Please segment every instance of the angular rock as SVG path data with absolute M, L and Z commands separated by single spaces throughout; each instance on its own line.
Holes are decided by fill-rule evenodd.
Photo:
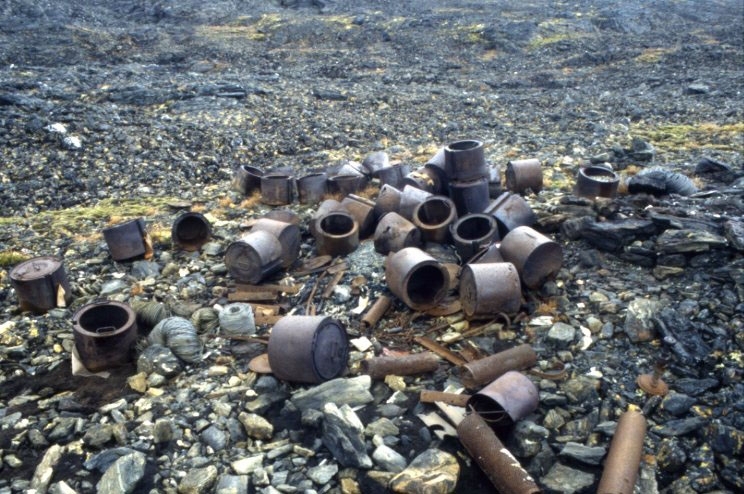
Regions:
M 650 299 L 640 298 L 631 301 L 628 305 L 625 319 L 624 330 L 631 341 L 635 342 L 650 341 L 654 336 L 655 332 L 653 320 L 659 310 L 660 306 L 659 302 Z
M 514 428 L 513 433 L 506 438 L 505 447 L 514 455 L 523 458 L 528 458 L 533 457 L 541 451 L 543 442 L 549 437 L 550 433 L 546 427 L 540 426 L 529 420 L 520 420 Z
M 221 475 L 218 480 L 217 484 L 215 487 L 215 494 L 248 494 L 249 478 L 247 475 Z
M 200 437 L 203 442 L 217 452 L 224 450 L 227 445 L 228 439 L 226 432 L 217 426 L 213 425 L 201 432 Z
M 363 434 L 364 427 L 359 418 L 349 405 L 344 405 L 339 408 L 333 403 L 327 403 L 323 408 L 322 442 L 330 450 L 336 460 L 343 466 L 369 469 L 373 466 L 372 461 L 367 454 Z
M 214 465 L 210 465 L 206 467 L 189 470 L 186 476 L 179 482 L 178 489 L 178 494 L 200 494 L 208 492 L 217 479 L 218 471 Z
M 369 390 L 371 386 L 371 378 L 367 374 L 352 378 L 339 378 L 328 381 L 314 387 L 297 392 L 292 396 L 291 401 L 298 409 L 302 410 L 310 408 L 322 410 L 324 405 L 330 402 L 340 406 L 345 404 L 354 407 L 366 404 L 372 402 L 374 398 Z
M 567 442 L 560 452 L 558 456 L 562 458 L 570 458 L 589 465 L 600 465 L 606 453 L 606 448 L 597 446 L 592 447 L 573 442 Z
M 30 483 L 30 488 L 40 492 L 46 492 L 53 476 L 54 472 L 54 468 L 59 461 L 63 451 L 63 447 L 59 445 L 52 445 L 45 453 L 35 470 Z
M 382 417 L 368 424 L 365 429 L 365 436 L 371 437 L 376 435 L 383 436 L 397 436 L 399 433 L 399 428 L 389 419 L 385 417 Z
M 669 437 L 683 436 L 703 428 L 707 424 L 707 420 L 701 417 L 692 417 L 685 419 L 671 420 L 652 428 L 653 432 L 662 436 Z
M 143 372 L 148 374 L 155 373 L 159 374 L 168 378 L 176 377 L 182 370 L 182 364 L 178 357 L 168 348 L 162 345 L 156 344 L 150 344 L 141 354 L 137 361 L 137 371 L 141 373 Z
M 112 439 L 113 435 L 112 426 L 109 424 L 94 424 L 87 430 L 83 437 L 83 442 L 88 445 L 95 448 L 99 448 Z
M 692 406 L 696 403 L 696 399 L 682 393 L 671 392 L 663 398 L 660 408 L 666 412 L 673 416 L 680 416 L 688 412 Z
M 678 253 L 694 253 L 705 252 L 711 249 L 718 248 L 723 248 L 727 246 L 727 240 L 723 236 L 700 230 L 680 230 L 668 229 L 663 232 L 657 237 L 656 244 L 656 248 L 657 252 L 665 254 Z
M 558 462 L 556 462 L 547 474 L 543 477 L 542 482 L 545 487 L 547 492 L 551 494 L 571 494 L 581 492 L 590 487 L 594 482 L 596 478 L 592 474 L 566 466 Z
M 591 244 L 599 249 L 612 252 L 617 252 L 639 239 L 644 239 L 649 237 L 656 233 L 656 228 L 653 222 L 648 220 L 634 219 L 586 223 L 581 232 L 581 236 Z
M 372 455 L 374 462 L 384 470 L 390 472 L 398 473 L 405 469 L 408 460 L 396 451 L 383 444 L 376 448 Z
M 236 460 L 231 463 L 231 466 L 235 472 L 239 475 L 247 475 L 252 473 L 259 468 L 262 467 L 265 456 L 264 454 L 261 454 L 253 456 Z
M 552 344 L 555 348 L 562 349 L 566 349 L 573 343 L 576 333 L 576 329 L 572 326 L 568 324 L 560 322 L 556 322 L 549 330 L 546 335 L 546 342 Z
M 390 489 L 397 493 L 414 494 L 448 494 L 454 492 L 460 473 L 459 463 L 453 455 L 437 449 L 428 449 L 413 459 L 407 468 L 394 477 L 390 482 Z
M 248 436 L 252 438 L 266 440 L 271 439 L 274 430 L 272 424 L 267 420 L 259 415 L 251 413 L 241 412 L 238 417 L 238 418 L 243 425 Z
M 97 485 L 98 492 L 103 492 L 121 494 L 126 494 L 135 492 L 137 485 L 143 477 L 145 472 L 146 456 L 140 452 L 133 452 L 117 459 L 104 473 Z
M 338 464 L 330 462 L 331 463 L 325 463 L 311 468 L 307 470 L 307 477 L 317 485 L 324 486 L 329 483 L 332 478 L 339 472 Z
M 729 219 L 724 224 L 725 237 L 731 247 L 740 252 L 744 252 L 744 221 L 736 219 Z

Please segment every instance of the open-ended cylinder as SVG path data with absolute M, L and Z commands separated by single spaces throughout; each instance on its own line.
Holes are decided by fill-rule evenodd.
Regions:
M 375 227 L 376 219 L 374 211 L 374 202 L 363 197 L 353 194 L 349 194 L 341 201 L 341 205 L 346 209 L 359 225 L 359 234 L 360 238 L 366 238 L 373 233 Z
M 233 189 L 246 195 L 253 193 L 256 190 L 260 190 L 261 179 L 264 173 L 260 168 L 247 165 L 240 165 L 235 170 L 232 183 Z
M 196 251 L 210 239 L 211 235 L 211 224 L 202 214 L 195 212 L 187 212 L 180 215 L 174 222 L 172 226 L 171 233 L 172 240 L 175 245 L 186 251 Z
M 646 420 L 642 413 L 637 411 L 627 411 L 621 415 L 605 461 L 603 473 L 596 494 L 633 494 L 643 450 L 643 443 L 646 433 Z
M 485 159 L 483 142 L 476 140 L 463 140 L 450 143 L 444 148 L 445 170 L 450 180 L 463 181 L 468 181 L 486 177 L 488 176 L 488 171 Z
M 509 232 L 503 239 L 500 246 L 500 253 L 505 261 L 514 264 L 520 274 L 523 285 L 536 290 L 549 278 L 560 270 L 562 263 L 562 249 L 560 245 L 546 236 L 527 226 L 520 226 Z
M 422 352 L 399 357 L 375 357 L 361 361 L 362 371 L 373 379 L 383 379 L 388 375 L 395 375 L 399 376 L 416 375 L 436 371 L 439 366 L 439 359 L 436 354 L 429 352 Z
M 541 191 L 543 185 L 543 181 L 541 164 L 538 159 L 527 159 L 523 160 L 514 160 L 507 163 L 505 174 L 507 188 L 512 192 L 521 193 L 529 189 L 535 192 Z
M 513 348 L 497 353 L 487 357 L 470 362 L 462 366 L 460 372 L 460 378 L 463 384 L 468 388 L 473 389 L 490 382 L 496 379 L 508 371 L 517 370 L 522 370 L 531 367 L 536 363 L 537 357 L 535 352 L 529 344 L 523 344 Z
M 299 202 L 302 204 L 316 204 L 320 202 L 327 191 L 327 174 L 324 172 L 314 172 L 303 176 L 298 179 L 296 184 L 297 188 Z
M 10 273 L 10 281 L 15 290 L 21 310 L 29 310 L 36 313 L 43 313 L 60 305 L 68 305 L 72 300 L 72 291 L 62 261 L 54 256 L 41 256 L 23 262 L 15 266 Z
M 329 255 L 333 256 L 349 254 L 358 248 L 359 244 L 359 225 L 349 213 L 344 211 L 333 211 L 318 220 L 316 224 L 317 230 L 313 235 L 316 241 L 316 247 L 318 255 Z
M 497 221 L 501 238 L 505 237 L 510 231 L 520 226 L 531 226 L 535 224 L 537 220 L 537 216 L 524 198 L 519 195 L 508 192 L 504 192 L 487 206 L 484 212 L 493 216 Z
M 400 215 L 394 212 L 391 212 L 384 215 L 377 224 L 374 235 L 374 243 L 375 251 L 383 255 L 386 255 L 391 252 L 396 252 L 406 247 L 416 247 L 420 246 L 422 242 L 420 230 L 412 223 Z
M 446 243 L 450 237 L 450 233 L 449 228 L 452 223 L 457 220 L 457 211 L 455 205 L 452 200 L 445 196 L 429 196 L 422 203 L 418 204 L 414 210 L 413 217 L 413 223 L 421 232 L 422 240 L 429 242 L 442 243 Z
M 294 180 L 292 176 L 276 173 L 265 174 L 261 178 L 261 189 L 262 203 L 269 205 L 284 205 L 292 203 L 293 198 Z
M 463 311 L 467 318 L 473 318 L 492 317 L 500 313 L 511 315 L 519 311 L 521 304 L 521 286 L 518 272 L 512 263 L 503 262 L 501 263 L 485 263 L 469 264 L 464 267 L 460 276 L 460 299 Z
M 239 282 L 254 284 L 259 282 L 263 279 L 281 268 L 282 244 L 273 234 L 260 230 L 250 232 L 228 246 L 225 253 L 225 264 L 230 275 Z
M 390 290 L 410 308 L 416 310 L 426 310 L 434 307 L 439 304 L 446 295 L 449 288 L 450 280 L 449 274 L 446 268 L 429 254 L 416 247 L 407 247 L 388 256 L 385 263 L 386 280 Z
M 135 258 L 146 254 L 148 249 L 148 234 L 146 230 L 145 222 L 143 218 L 138 218 L 103 229 L 102 232 L 110 253 L 113 260 L 118 261 L 123 261 Z
M 86 305 L 79 309 L 73 317 L 73 334 L 76 348 L 81 361 L 89 371 L 96 372 L 110 368 L 120 366 L 132 361 L 134 357 L 137 334 L 136 314 L 129 306 L 123 303 L 114 301 L 102 301 Z
M 539 400 L 537 388 L 528 377 L 516 371 L 507 371 L 471 397 L 468 401 L 467 406 L 482 416 L 485 421 L 495 430 L 508 428 L 537 409 Z
M 469 214 L 458 219 L 451 227 L 451 232 L 456 251 L 462 260 L 466 261 L 470 259 L 483 247 L 491 244 L 499 239 L 497 222 L 492 216 L 481 214 Z
M 298 226 L 290 223 L 266 218 L 260 218 L 252 225 L 252 231 L 264 231 L 273 234 L 279 241 L 282 247 L 281 263 L 283 268 L 287 268 L 293 264 L 299 256 L 301 237 L 301 233 Z

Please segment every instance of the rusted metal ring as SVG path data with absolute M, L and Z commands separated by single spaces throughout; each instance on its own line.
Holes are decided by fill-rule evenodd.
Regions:
M 403 179 L 403 186 L 408 185 L 425 191 L 434 194 L 441 194 L 442 192 L 441 184 L 438 176 L 436 172 L 425 167 L 411 172 Z
M 483 247 L 491 244 L 499 239 L 498 232 L 498 227 L 496 221 L 492 216 L 484 214 L 470 214 L 458 219 L 451 227 L 451 232 L 456 251 L 462 260 L 466 260 L 470 259 Z
M 230 275 L 239 282 L 255 284 L 271 274 L 281 269 L 282 245 L 274 235 L 265 231 L 258 230 L 250 232 L 228 246 L 225 253 L 225 264 Z
M 374 209 L 375 203 L 368 199 L 354 194 L 350 194 L 341 201 L 341 205 L 346 209 L 359 225 L 359 234 L 360 238 L 366 238 L 374 231 L 376 220 Z
M 562 249 L 559 244 L 531 228 L 526 226 L 520 226 L 511 231 L 505 236 L 500 245 L 500 252 L 505 261 L 513 263 L 519 272 L 524 285 L 533 289 L 539 288 L 546 280 L 558 272 L 562 264 Z
M 376 217 L 379 218 L 390 212 L 398 212 L 400 207 L 402 193 L 399 189 L 389 184 L 384 184 L 379 191 L 374 208 Z
M 318 219 L 316 224 L 317 230 L 314 236 L 316 240 L 316 248 L 319 255 L 330 255 L 332 256 L 349 254 L 358 248 L 359 244 L 359 225 L 349 213 L 341 211 L 333 211 Z
M 204 215 L 196 212 L 186 212 L 177 217 L 172 226 L 171 235 L 174 244 L 184 250 L 189 251 L 196 251 L 210 239 L 211 235 L 211 224 Z
M 487 207 L 489 203 L 489 190 L 487 178 L 479 178 L 467 181 L 449 181 L 449 195 L 455 204 L 459 216 L 464 216 L 468 214 L 483 212 Z
M 477 412 L 494 430 L 509 427 L 538 408 L 538 390 L 529 378 L 517 371 L 508 371 L 471 397 L 468 401 L 467 407 Z
M 9 276 L 19 302 L 20 310 L 43 313 L 58 306 L 60 290 L 64 291 L 62 299 L 67 305 L 72 299 L 72 294 L 68 279 L 62 261 L 54 256 L 39 256 L 20 263 L 11 270 Z
M 426 241 L 440 243 L 446 243 L 450 237 L 449 226 L 457 220 L 457 211 L 454 202 L 449 198 L 445 196 L 430 196 L 416 206 L 413 213 L 413 224 L 417 226 L 421 232 L 422 239 Z
M 409 307 L 415 310 L 427 310 L 439 304 L 446 295 L 449 288 L 450 278 L 447 269 L 432 257 L 417 247 L 406 247 L 397 252 L 391 254 L 387 257 L 385 269 L 387 284 L 391 291 Z
M 467 181 L 488 177 L 488 168 L 485 159 L 483 142 L 478 140 L 463 140 L 450 143 L 444 148 L 445 170 L 450 180 Z
M 83 364 L 88 370 L 95 372 L 123 365 L 133 360 L 134 354 L 134 347 L 137 337 L 136 313 L 129 306 L 123 303 L 114 301 L 103 301 L 86 305 L 79 309 L 73 317 L 73 330 L 76 349 Z
M 311 173 L 299 178 L 297 181 L 297 187 L 299 202 L 303 204 L 314 204 L 319 203 L 327 192 L 327 174 L 324 172 L 318 172 L 314 173 Z
M 416 206 L 432 195 L 431 193 L 409 185 L 406 185 L 403 189 L 399 206 L 397 212 L 402 216 L 410 221 L 413 217 L 413 213 Z
M 445 147 L 441 147 L 427 162 L 423 167 L 427 169 L 437 176 L 437 180 L 440 186 L 438 194 L 442 194 L 449 190 L 449 180 L 450 180 L 445 167 Z
M 601 166 L 590 166 L 579 170 L 574 190 L 574 195 L 590 198 L 599 197 L 611 198 L 616 195 L 619 182 L 619 178 L 617 174 L 611 170 Z
M 144 255 L 147 251 L 147 246 L 145 240 L 147 233 L 144 219 L 138 218 L 111 227 L 105 228 L 102 232 L 112 258 L 116 261 L 122 261 L 132 259 Z
M 398 189 L 402 188 L 404 186 L 403 181 L 404 177 L 410 173 L 410 165 L 403 163 L 398 163 L 390 166 L 384 167 L 376 171 L 375 174 L 379 179 L 382 185 L 388 185 Z
M 374 244 L 376 252 L 385 255 L 391 252 L 396 252 L 406 247 L 416 247 L 420 246 L 422 242 L 420 230 L 412 223 L 397 213 L 391 212 L 383 216 L 378 223 L 374 235 Z
M 352 194 L 361 190 L 366 186 L 367 180 L 365 175 L 347 174 L 345 175 L 338 175 L 329 177 L 327 182 L 329 193 L 334 194 L 339 194 L 344 196 L 348 194 Z
M 294 180 L 290 175 L 275 173 L 266 174 L 261 177 L 261 194 L 263 203 L 269 205 L 286 205 L 292 203 L 293 198 Z
M 538 159 L 526 159 L 524 160 L 514 160 L 507 163 L 505 174 L 507 188 L 511 191 L 517 193 L 521 193 L 529 189 L 536 193 L 542 189 L 543 183 L 541 164 Z

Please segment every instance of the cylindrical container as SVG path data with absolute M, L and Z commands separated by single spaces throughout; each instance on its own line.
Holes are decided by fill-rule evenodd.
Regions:
M 460 286 L 459 290 L 462 309 L 467 318 L 475 318 L 487 316 L 491 317 L 501 313 L 509 315 L 517 313 L 521 305 L 521 287 L 518 272 L 512 263 L 500 263 L 478 264 L 469 264 L 464 267 L 460 276 Z
M 246 195 L 250 194 L 256 190 L 260 190 L 261 184 L 261 178 L 264 174 L 263 170 L 256 167 L 245 165 L 240 165 L 235 170 L 232 183 L 233 189 Z
M 367 174 L 368 174 L 374 177 L 378 176 L 379 170 L 389 167 L 390 163 L 388 154 L 383 151 L 377 151 L 369 154 L 363 159 L 362 164 Z
M 538 390 L 529 378 L 517 371 L 508 371 L 475 394 L 467 401 L 468 408 L 476 412 L 495 430 L 507 428 L 536 410 L 538 405 Z
M 440 190 L 439 194 L 442 194 L 449 190 L 449 178 L 445 166 L 445 147 L 441 147 L 434 156 L 428 160 L 424 167 L 437 176 L 437 180 L 440 185 Z
M 354 175 L 349 174 L 345 175 L 337 175 L 329 178 L 327 182 L 329 193 L 334 194 L 339 194 L 343 196 L 357 192 L 364 188 L 367 182 L 367 178 L 363 175 Z
M 489 203 L 489 198 L 488 181 L 484 178 L 479 178 L 468 181 L 455 181 L 453 180 L 449 182 L 449 195 L 456 206 L 459 217 L 470 214 L 483 212 L 487 207 Z
M 411 172 L 403 179 L 403 186 L 408 185 L 423 190 L 432 194 L 442 194 L 441 184 L 438 176 L 435 171 L 426 168 L 422 168 Z
M 633 494 L 643 450 L 643 443 L 646 432 L 646 421 L 642 413 L 635 411 L 628 411 L 621 415 L 604 464 L 604 470 L 596 494 Z
M 456 251 L 464 263 L 472 258 L 482 247 L 487 246 L 498 240 L 498 227 L 495 219 L 491 216 L 484 214 L 470 214 L 458 219 L 451 227 L 451 232 Z
M 349 350 L 346 329 L 339 321 L 327 316 L 285 316 L 275 323 L 271 331 L 268 346 L 269 363 L 274 375 L 279 379 L 295 382 L 318 383 L 338 377 L 343 373 L 347 366 Z
M 391 254 L 387 257 L 385 265 L 386 278 L 389 289 L 410 308 L 416 310 L 426 310 L 434 307 L 440 303 L 446 295 L 449 288 L 450 278 L 447 269 L 435 259 L 421 249 L 414 247 L 407 247 Z
M 210 239 L 211 235 L 211 224 L 204 215 L 196 212 L 186 212 L 177 217 L 172 226 L 171 235 L 174 244 L 184 250 L 189 251 L 196 251 Z
M 389 184 L 384 184 L 381 188 L 376 199 L 374 208 L 376 217 L 379 218 L 390 212 L 399 212 L 402 194 L 400 190 Z
M 360 322 L 362 329 L 368 330 L 374 328 L 387 311 L 391 305 L 392 299 L 385 295 L 380 295 L 370 309 L 365 313 Z
M 399 207 L 397 212 L 402 216 L 410 221 L 413 217 L 413 214 L 415 207 L 433 194 L 409 185 L 406 185 L 403 189 L 400 202 Z
M 376 218 L 374 210 L 374 202 L 365 198 L 354 194 L 350 194 L 341 201 L 341 205 L 346 209 L 359 225 L 359 234 L 360 238 L 365 238 L 372 234 L 375 228 L 375 224 Z
M 316 247 L 318 255 L 330 255 L 332 256 L 349 254 L 358 248 L 359 244 L 359 227 L 357 223 L 349 213 L 341 211 L 333 211 L 318 220 L 316 224 L 317 230 L 314 235 L 316 242 Z
M 388 185 L 397 189 L 401 189 L 404 185 L 403 181 L 404 177 L 410 173 L 410 165 L 402 163 L 397 163 L 390 166 L 384 167 L 377 170 L 376 174 L 382 185 Z
M 299 256 L 301 240 L 301 233 L 299 227 L 293 224 L 266 218 L 260 218 L 252 225 L 252 231 L 264 231 L 269 233 L 276 237 L 280 243 L 282 248 L 281 265 L 285 269 L 289 267 L 296 261 Z
M 619 182 L 619 178 L 617 174 L 611 170 L 601 166 L 591 166 L 584 168 L 580 168 L 574 189 L 574 195 L 588 198 L 601 197 L 610 198 L 616 195 Z
M 136 314 L 128 305 L 114 301 L 103 301 L 86 305 L 79 309 L 73 317 L 73 332 L 76 349 L 83 365 L 90 371 L 95 372 L 127 364 L 133 360 L 137 335 Z
M 492 244 L 482 247 L 479 250 L 475 255 L 471 257 L 468 263 L 500 263 L 504 262 L 504 260 L 500 253 L 499 249 L 499 245 L 496 243 L 492 243 Z
M 267 212 L 263 217 L 264 218 L 273 220 L 294 225 L 298 227 L 302 224 L 302 220 L 298 214 L 290 209 L 284 208 L 276 208 Z
M 382 217 L 377 225 L 374 236 L 374 244 L 376 252 L 385 255 L 391 252 L 396 252 L 406 247 L 417 247 L 421 246 L 421 233 L 415 225 L 395 212 L 391 212 Z
M 539 494 L 541 491 L 534 480 L 502 443 L 481 416 L 475 413 L 471 413 L 463 419 L 457 427 L 458 436 L 461 442 L 470 455 L 478 464 L 491 481 L 499 494 Z
M 355 161 L 347 160 L 340 165 L 332 169 L 332 174 L 338 176 L 347 175 L 351 175 L 366 176 L 367 172 L 366 168 L 360 163 Z
M 537 217 L 525 199 L 519 195 L 508 192 L 504 192 L 500 196 L 490 203 L 484 212 L 494 217 L 499 225 L 499 233 L 502 238 L 506 236 L 508 232 L 520 226 L 531 226 L 536 223 Z
M 266 277 L 281 269 L 282 255 L 282 245 L 275 235 L 265 231 L 258 230 L 250 232 L 228 246 L 225 253 L 225 261 L 229 274 L 236 280 L 243 283 L 256 284 Z
M 507 188 L 511 191 L 517 193 L 521 193 L 529 189 L 536 193 L 542 189 L 543 183 L 541 164 L 538 159 L 527 159 L 523 160 L 514 160 L 507 163 L 505 174 Z
M 450 235 L 449 229 L 451 224 L 457 220 L 457 212 L 456 207 L 452 200 L 445 196 L 429 196 L 414 209 L 412 222 L 421 232 L 422 239 L 429 242 L 442 243 L 448 242 Z
M 144 255 L 147 251 L 146 237 L 147 237 L 145 222 L 143 218 L 138 218 L 114 226 L 103 229 L 102 233 L 106 242 L 112 258 L 116 261 L 121 261 L 135 258 Z
M 271 205 L 286 205 L 292 203 L 293 197 L 294 180 L 290 175 L 275 173 L 266 174 L 261 177 L 261 199 L 264 204 Z
M 60 305 L 68 305 L 72 300 L 72 294 L 68 279 L 61 260 L 52 256 L 40 256 L 20 263 L 11 270 L 9 276 L 19 302 L 20 310 L 43 313 Z
M 562 249 L 559 244 L 531 228 L 526 226 L 520 226 L 511 231 L 505 236 L 500 245 L 500 252 L 505 261 L 514 264 L 520 274 L 522 282 L 525 286 L 534 289 L 538 288 L 549 278 L 560 270 L 562 263 Z
M 346 208 L 338 201 L 334 199 L 327 199 L 320 203 L 317 209 L 313 214 L 309 226 L 309 231 L 314 237 L 318 231 L 318 221 L 330 213 L 335 211 L 348 212 Z
M 450 143 L 444 148 L 445 170 L 450 180 L 463 181 L 469 181 L 488 177 L 488 169 L 485 159 L 483 142 L 476 140 L 463 140 Z
M 399 376 L 416 375 L 436 371 L 439 366 L 439 359 L 436 354 L 429 352 L 422 352 L 399 357 L 375 357 L 361 361 L 362 371 L 373 379 L 383 379 L 388 375 L 395 375 Z
M 523 344 L 478 360 L 472 361 L 462 366 L 460 376 L 462 383 L 468 388 L 472 389 L 493 381 L 508 371 L 516 371 L 525 369 L 535 365 L 537 359 L 537 355 L 529 344 Z
M 319 203 L 327 192 L 327 174 L 323 172 L 318 172 L 305 175 L 297 180 L 297 187 L 299 202 L 303 204 L 315 204 Z

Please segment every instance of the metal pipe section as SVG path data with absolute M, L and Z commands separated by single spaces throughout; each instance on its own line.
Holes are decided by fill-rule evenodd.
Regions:
M 376 218 L 374 210 L 374 202 L 363 197 L 354 194 L 350 194 L 342 200 L 340 204 L 346 209 L 359 225 L 359 234 L 360 238 L 366 238 L 372 234 L 375 228 Z
M 310 221 L 309 228 L 311 235 L 316 236 L 318 229 L 318 221 L 326 216 L 330 213 L 336 211 L 347 212 L 346 208 L 338 201 L 334 199 L 326 199 L 321 203 L 313 214 Z
M 398 209 L 398 213 L 409 221 L 413 218 L 413 213 L 416 206 L 432 195 L 431 193 L 408 185 L 406 185 L 403 189 Z
M 602 166 L 589 166 L 579 170 L 575 186 L 573 191 L 574 195 L 589 198 L 601 197 L 610 198 L 616 195 L 619 182 L 619 176 L 611 170 Z
M 250 232 L 228 246 L 225 253 L 225 264 L 230 275 L 239 282 L 254 284 L 258 283 L 263 279 L 281 268 L 282 245 L 274 235 L 265 231 L 257 230 Z
M 484 212 L 494 217 L 498 223 L 500 236 L 503 238 L 512 230 L 520 226 L 533 226 L 537 221 L 537 216 L 524 198 L 517 194 L 513 194 L 509 192 L 504 192 L 487 206 Z
M 562 248 L 558 243 L 527 226 L 520 226 L 508 233 L 501 242 L 500 252 L 505 261 L 513 263 L 519 272 L 524 285 L 532 289 L 537 289 L 549 278 L 560 270 L 562 263 Z
M 364 360 L 361 363 L 362 371 L 373 379 L 383 379 L 388 375 L 406 376 L 411 375 L 417 375 L 436 371 L 439 366 L 439 359 L 436 354 L 429 352 L 423 352 L 399 357 L 375 357 Z
M 327 174 L 324 172 L 315 172 L 303 176 L 298 179 L 296 184 L 298 193 L 298 199 L 301 204 L 315 204 L 320 203 L 323 197 L 327 192 Z
M 472 396 L 468 402 L 468 407 L 482 416 L 485 422 L 495 430 L 508 428 L 537 409 L 538 405 L 538 390 L 529 378 L 517 371 L 508 371 Z
M 366 176 L 359 174 L 346 174 L 342 175 L 338 175 L 327 178 L 328 191 L 332 194 L 339 194 L 344 196 L 348 194 L 352 194 L 362 189 L 366 186 L 367 180 Z
M 40 256 L 20 263 L 11 270 L 9 275 L 11 283 L 15 291 L 22 311 L 30 311 L 41 314 L 62 304 L 67 305 L 72 301 L 72 291 L 62 261 L 54 256 Z
M 137 334 L 136 314 L 128 305 L 114 301 L 104 301 L 86 305 L 79 309 L 73 317 L 73 332 L 76 349 L 83 365 L 90 371 L 96 372 L 126 364 L 132 361 L 134 357 Z
M 232 188 L 237 191 L 243 193 L 244 195 L 248 195 L 260 189 L 261 182 L 261 178 L 264 174 L 263 170 L 256 167 L 245 165 L 240 165 L 235 170 L 232 183 Z
M 486 178 L 478 178 L 467 181 L 450 181 L 449 186 L 449 195 L 455 204 L 459 216 L 470 214 L 483 212 L 487 207 L 490 201 L 488 182 Z
M 408 164 L 398 163 L 379 169 L 376 173 L 376 175 L 379 179 L 382 185 L 388 185 L 397 189 L 404 187 L 403 178 L 410 173 L 410 167 Z
M 422 202 L 415 207 L 413 214 L 413 223 L 421 232 L 422 239 L 425 241 L 439 243 L 447 243 L 450 238 L 450 225 L 457 220 L 457 211 L 454 202 L 446 196 L 441 196 L 437 195 L 428 197 Z
M 472 389 L 482 385 L 493 381 L 508 371 L 516 371 L 525 369 L 534 366 L 537 360 L 537 355 L 529 344 L 523 344 L 512 348 L 475 361 L 470 362 L 462 366 L 460 370 L 460 378 L 462 382 L 467 388 Z
M 377 224 L 374 235 L 374 241 L 375 251 L 383 255 L 387 255 L 391 252 L 396 252 L 407 247 L 420 247 L 422 243 L 421 234 L 420 230 L 412 223 L 400 215 L 394 212 L 391 212 L 384 215 Z
M 286 269 L 292 265 L 299 257 L 301 238 L 301 233 L 298 226 L 290 223 L 267 218 L 259 218 L 253 225 L 251 231 L 264 231 L 269 233 L 276 237 L 279 241 L 282 249 L 281 262 L 282 267 Z
M 195 251 L 211 239 L 211 225 L 204 215 L 196 212 L 186 212 L 177 217 L 172 226 L 171 235 L 173 243 L 180 248 L 186 251 Z
M 269 205 L 286 205 L 292 203 L 293 198 L 294 178 L 288 175 L 275 173 L 266 174 L 261 177 L 261 189 L 262 203 Z
M 380 295 L 370 309 L 365 313 L 360 322 L 361 328 L 367 331 L 375 327 L 379 321 L 384 315 L 392 304 L 392 299 L 385 295 Z
M 313 235 L 316 241 L 316 247 L 318 255 L 329 255 L 333 256 L 349 254 L 358 248 L 359 244 L 359 225 L 350 214 L 344 211 L 333 211 L 318 220 L 316 224 L 317 230 Z
M 461 181 L 470 181 L 488 176 L 488 168 L 485 159 L 483 142 L 476 140 L 463 140 L 450 143 L 444 148 L 445 170 L 450 180 Z
M 521 286 L 518 272 L 512 263 L 506 262 L 502 263 L 488 263 L 469 264 L 464 267 L 460 276 L 460 286 L 459 290 L 462 309 L 468 319 L 488 317 L 492 317 L 500 313 L 511 315 L 517 313 L 521 305 Z
M 400 190 L 389 184 L 384 184 L 379 191 L 375 204 L 375 214 L 377 218 L 381 218 L 386 214 L 392 212 L 398 212 L 400 207 L 401 199 L 402 194 Z
M 410 308 L 416 310 L 426 310 L 434 307 L 439 304 L 446 295 L 449 288 L 450 280 L 449 273 L 445 267 L 430 255 L 416 247 L 407 247 L 387 256 L 385 266 L 386 279 L 389 289 Z
M 144 219 L 138 218 L 111 227 L 105 228 L 102 232 L 110 253 L 113 260 L 118 261 L 122 261 L 132 259 L 144 255 L 147 251 L 146 239 L 147 233 Z
M 543 183 L 541 164 L 538 159 L 527 159 L 523 160 L 514 160 L 507 163 L 505 174 L 507 188 L 511 191 L 517 193 L 521 193 L 529 189 L 536 193 L 542 189 Z
M 441 147 L 427 162 L 424 167 L 435 174 L 440 185 L 440 194 L 442 194 L 449 190 L 449 180 L 450 180 L 445 167 L 445 147 Z
M 498 227 L 495 219 L 491 216 L 483 214 L 470 214 L 458 219 L 451 227 L 451 234 L 456 251 L 462 260 L 466 261 L 472 258 L 482 247 L 490 245 L 499 239 L 498 232 Z
M 522 467 L 518 461 L 501 442 L 495 434 L 478 414 L 472 413 L 465 417 L 460 423 L 457 428 L 459 439 L 469 454 L 478 464 L 500 494 L 537 494 L 541 491 L 527 471 Z
M 492 244 L 488 245 L 480 248 L 478 252 L 467 261 L 469 264 L 486 263 L 497 263 L 504 262 L 504 260 L 500 253 L 499 246 L 496 242 Z
M 425 167 L 411 172 L 403 179 L 403 186 L 408 185 L 425 191 L 434 194 L 442 194 L 442 189 L 439 177 L 436 172 L 428 168 Z
M 643 443 L 646 433 L 646 420 L 642 413 L 637 411 L 627 411 L 621 415 L 604 464 L 604 470 L 596 494 L 633 494 L 643 450 Z

